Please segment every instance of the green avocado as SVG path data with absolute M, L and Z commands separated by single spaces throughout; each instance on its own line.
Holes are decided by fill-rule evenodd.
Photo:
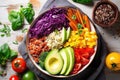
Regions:
M 71 31 L 70 26 L 67 30 L 67 33 L 66 40 L 68 40 L 70 36 Z
M 58 51 L 58 49 L 54 49 L 50 51 L 47 56 L 45 60 L 45 69 L 51 74 L 56 74 L 60 73 L 61 70 L 63 66 L 63 60 L 61 56 Z
M 63 67 L 60 73 L 61 74 L 63 74 L 64 75 L 69 66 L 70 60 L 69 62 L 69 57 L 68 53 L 65 48 L 64 48 L 59 51 L 61 52 L 59 52 L 63 59 L 64 65 L 63 63 Z
M 62 31 L 62 42 L 63 44 L 66 40 L 67 36 L 67 32 L 65 28 L 63 26 Z
M 69 74 L 73 68 L 74 67 L 74 63 L 75 59 L 74 56 L 74 52 L 73 48 L 69 47 L 65 48 L 68 54 L 69 58 L 69 66 L 66 71 L 65 74 L 65 75 L 69 75 Z

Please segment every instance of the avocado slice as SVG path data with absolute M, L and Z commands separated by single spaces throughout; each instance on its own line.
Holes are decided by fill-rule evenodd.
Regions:
M 58 49 L 54 49 L 50 51 L 47 56 L 45 60 L 45 69 L 51 74 L 58 74 L 61 70 L 63 66 L 63 60 L 61 56 L 58 52 Z
M 64 65 L 63 63 L 63 67 L 60 73 L 61 74 L 65 74 L 66 71 L 69 66 L 69 62 L 70 64 L 68 53 L 65 48 L 64 48 L 59 51 L 61 52 L 59 52 L 63 59 Z
M 68 54 L 69 58 L 69 68 L 68 66 L 66 73 L 65 71 L 65 75 L 68 75 L 70 73 L 74 66 L 74 62 L 75 60 L 74 56 L 74 52 L 73 48 L 69 47 L 67 47 L 66 50 Z
M 68 40 L 70 36 L 71 31 L 70 26 L 67 30 L 67 33 L 66 40 Z
M 63 26 L 62 31 L 61 35 L 62 33 L 61 37 L 62 35 L 62 42 L 63 44 L 66 40 L 67 32 L 65 28 Z

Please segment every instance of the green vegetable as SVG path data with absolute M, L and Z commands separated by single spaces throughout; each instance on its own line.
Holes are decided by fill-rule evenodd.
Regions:
M 72 15 L 72 19 L 75 20 L 76 20 L 76 15 Z
M 41 68 L 45 69 L 44 64 L 46 58 L 48 54 L 48 52 L 44 52 L 42 53 L 41 54 L 39 59 L 39 63 L 41 67 Z
M 23 7 L 22 5 L 20 10 L 26 19 L 29 24 L 33 21 L 35 13 L 33 9 L 33 8 L 32 4 L 28 3 L 27 7 Z
M 3 44 L 0 48 L 0 64 L 1 66 L 5 66 L 6 64 L 6 62 L 10 56 L 10 50 L 11 52 L 10 48 L 6 42 L 5 44 Z
M 92 2 L 92 0 L 73 0 L 73 1 L 78 3 L 87 4 Z
M 13 41 L 13 44 L 18 45 L 18 41 Z
M 11 60 L 16 57 L 17 57 L 17 52 L 13 51 L 15 50 L 10 49 L 9 45 L 6 43 L 1 46 L 0 47 L 0 64 L 1 66 L 5 66 L 7 61 L 7 60 Z
M 26 33 L 28 30 L 29 29 L 26 28 L 22 29 L 22 33 Z
M 4 34 L 1 34 L 1 38 L 2 37 L 6 35 L 8 37 L 10 37 L 11 33 L 10 35 L 11 30 L 9 26 L 4 24 L 4 27 L 0 29 L 0 32 Z
M 33 72 L 29 70 L 28 72 L 27 70 L 27 72 L 23 74 L 22 79 L 23 80 L 37 80 L 37 78 Z
M 0 76 L 2 76 L 2 77 L 7 75 L 7 72 L 3 70 L 0 71 Z
M 11 49 L 11 53 L 9 59 L 12 60 L 18 56 L 18 53 L 15 51 Z
M 23 27 L 24 21 L 24 17 L 22 13 L 21 12 L 11 11 L 9 14 L 8 18 L 9 20 L 12 24 L 12 28 L 13 30 L 17 30 Z
M 0 25 L 2 25 L 2 22 L 0 22 Z

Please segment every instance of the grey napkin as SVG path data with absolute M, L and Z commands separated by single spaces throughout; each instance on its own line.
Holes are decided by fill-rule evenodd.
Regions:
M 90 68 L 87 68 L 84 72 L 83 70 L 82 74 L 79 74 L 77 78 L 72 78 L 68 79 L 69 80 L 79 80 L 77 79 L 84 80 L 106 80 L 104 72 L 103 68 L 104 70 L 104 63 L 105 57 L 108 52 L 106 45 L 98 30 L 96 29 L 98 37 L 98 42 L 99 46 L 98 44 L 97 55 L 96 54 L 95 58 L 89 67 Z M 60 80 L 57 78 L 53 78 L 45 75 L 41 72 L 35 67 L 30 59 L 26 50 L 26 35 L 22 43 L 19 45 L 18 50 L 24 59 L 26 60 L 28 68 L 34 72 L 40 79 L 41 80 Z M 43 13 L 45 10 L 55 7 L 57 7 L 67 6 L 76 7 L 70 3 L 66 0 L 48 0 L 41 10 L 40 13 Z M 67 79 L 59 79 L 62 80 L 67 80 Z

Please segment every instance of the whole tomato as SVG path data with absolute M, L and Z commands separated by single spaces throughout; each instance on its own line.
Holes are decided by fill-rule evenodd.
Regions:
M 17 75 L 13 75 L 8 79 L 11 80 L 20 80 L 18 76 Z
M 26 63 L 24 59 L 22 58 L 17 58 L 13 60 L 12 63 L 12 69 L 17 72 L 20 73 L 24 72 L 26 69 Z

